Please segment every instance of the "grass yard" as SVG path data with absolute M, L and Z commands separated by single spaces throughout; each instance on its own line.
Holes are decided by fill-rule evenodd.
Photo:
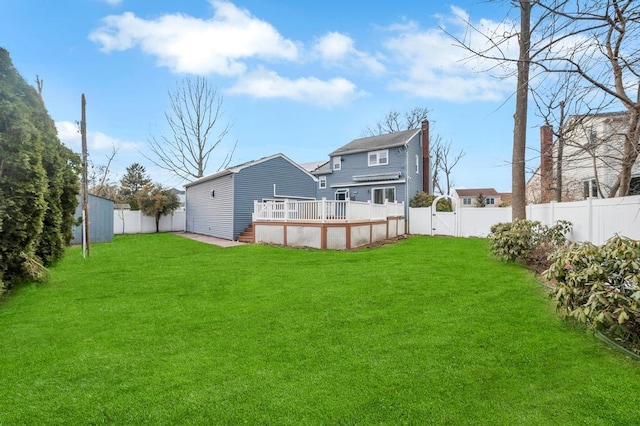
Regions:
M 619 425 L 640 423 L 640 364 L 614 351 L 583 330 L 557 317 L 544 289 L 526 270 L 492 259 L 485 240 L 413 237 L 393 245 L 348 252 L 303 250 L 252 245 L 223 249 L 168 234 L 116 237 L 113 243 L 93 245 L 91 258 L 83 261 L 79 248 L 70 249 L 65 259 L 53 269 L 50 284 L 23 286 L 0 302 L 0 424 L 332 424 Z

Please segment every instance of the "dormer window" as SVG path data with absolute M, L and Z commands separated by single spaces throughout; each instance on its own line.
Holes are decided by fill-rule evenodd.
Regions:
M 368 152 L 368 166 L 372 166 L 387 165 L 388 163 L 388 150 L 382 150 L 378 151 Z
M 333 170 L 340 170 L 341 168 L 341 164 L 342 158 L 339 156 L 335 157 L 333 157 Z

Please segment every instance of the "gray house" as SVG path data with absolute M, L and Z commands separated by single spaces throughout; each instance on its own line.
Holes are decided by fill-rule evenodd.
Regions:
M 386 200 L 390 202 L 405 202 L 408 215 L 408 204 L 418 191 L 431 192 L 428 121 L 424 121 L 420 129 L 414 129 L 376 136 L 356 139 L 330 153 L 330 160 L 312 172 L 318 179 L 317 198 L 325 198 L 335 200 L 369 201 L 373 203 L 383 204 Z
M 88 193 L 89 227 L 89 243 L 110 242 L 113 240 L 114 228 L 114 201 L 94 195 Z M 82 225 L 80 224 L 73 227 L 73 237 L 72 244 L 82 244 Z M 82 218 L 82 199 L 78 195 L 78 205 L 75 212 L 75 219 Z
M 317 178 L 281 153 L 260 159 L 245 163 L 199 179 L 185 185 L 186 193 L 186 231 L 231 240 L 235 240 L 251 224 L 255 201 L 286 199 L 316 199 Z

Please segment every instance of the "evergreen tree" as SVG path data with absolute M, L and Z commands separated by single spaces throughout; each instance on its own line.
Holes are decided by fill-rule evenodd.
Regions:
M 7 50 L 0 49 L 0 200 L 0 265 L 1 281 L 11 280 L 21 275 L 25 260 L 34 258 L 36 249 L 43 226 L 43 221 L 46 208 L 45 198 L 46 184 L 46 174 L 42 164 L 43 145 L 38 131 L 30 120 L 31 111 L 27 103 L 31 97 L 34 102 L 37 95 L 19 76 L 11 63 Z
M 129 203 L 132 209 L 135 210 L 139 209 L 136 196 L 143 187 L 151 182 L 151 180 L 148 175 L 144 166 L 143 166 L 138 163 L 134 163 L 127 167 L 125 174 L 120 181 L 120 189 L 119 194 L 122 199 Z
M 486 207 L 486 198 L 481 192 L 476 198 L 476 207 L 477 207 L 481 208 Z
M 32 265 L 47 265 L 60 258 L 64 252 L 64 246 L 70 241 L 77 194 L 79 189 L 77 173 L 74 168 L 79 158 L 59 142 L 53 121 L 49 116 L 38 92 L 24 81 L 15 69 L 6 50 L 0 48 L 0 200 L 0 285 L 4 280 L 8 286 L 12 281 L 23 277 L 36 278 L 41 268 L 33 268 Z

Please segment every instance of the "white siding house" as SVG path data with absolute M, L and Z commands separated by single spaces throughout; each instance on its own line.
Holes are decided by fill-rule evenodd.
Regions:
M 624 140 L 628 125 L 628 112 L 614 112 L 570 117 L 564 129 L 562 145 L 554 136 L 551 128 L 543 127 L 541 131 L 541 165 L 535 172 L 527 184 L 527 203 L 543 203 L 556 199 L 556 192 L 561 192 L 561 201 L 571 201 L 582 200 L 590 197 L 606 198 L 617 180 L 621 166 Z M 640 165 L 637 160 L 632 170 L 630 195 L 640 194 Z

